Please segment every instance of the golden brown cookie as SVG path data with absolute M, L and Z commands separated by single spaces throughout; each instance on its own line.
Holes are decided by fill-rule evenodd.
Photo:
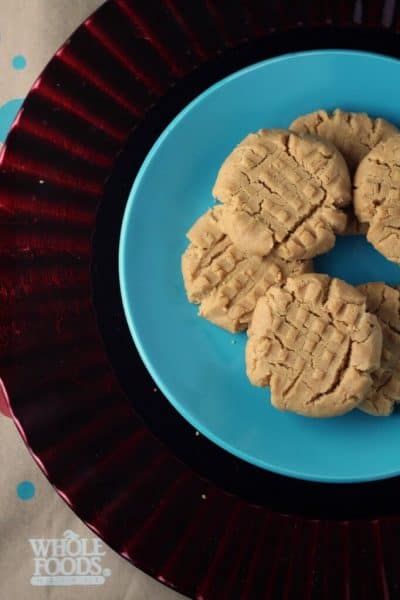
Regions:
M 358 286 L 359 290 L 367 297 L 367 310 L 376 315 L 382 330 L 383 338 L 381 365 L 379 369 L 372 373 L 372 388 L 366 399 L 357 407 L 365 412 L 378 416 L 386 416 L 391 414 L 395 403 L 400 400 L 400 290 L 378 282 Z
M 319 110 L 298 118 L 290 125 L 290 129 L 298 133 L 316 135 L 334 144 L 344 157 L 352 175 L 364 156 L 381 141 L 387 139 L 399 131 L 395 126 L 382 118 L 372 118 L 365 113 L 348 112 L 337 109 L 330 113 L 324 110 Z M 367 225 L 359 222 L 350 206 L 348 212 L 348 221 L 343 235 L 359 235 L 367 233 Z
M 367 231 L 367 238 L 375 248 L 389 260 L 400 264 L 400 205 L 390 203 L 384 204 L 376 208 L 376 213 Z
M 362 293 L 343 281 L 323 275 L 308 274 L 288 279 L 282 287 L 271 286 L 264 297 L 258 300 L 248 332 L 249 337 L 246 349 L 246 362 L 248 378 L 255 386 L 271 386 L 271 400 L 275 407 L 308 416 L 325 417 L 346 413 L 361 403 L 370 391 L 372 384 L 371 372 L 380 366 L 382 342 L 382 333 L 376 316 L 367 312 L 365 298 Z
M 355 212 L 359 220 L 369 224 L 367 239 L 389 260 L 400 263 L 400 251 L 399 247 L 400 235 L 400 215 L 399 211 L 400 197 L 400 135 L 396 135 L 380 143 L 364 157 L 355 173 L 354 182 L 354 204 Z
M 251 318 L 257 299 L 264 294 L 271 285 L 283 283 L 288 275 L 300 274 L 312 270 L 312 261 L 297 261 L 289 262 L 272 254 L 264 258 L 257 256 L 246 257 L 220 229 L 220 218 L 222 206 L 217 206 L 198 219 L 187 235 L 191 243 L 182 257 L 182 270 L 186 291 L 190 302 L 200 304 L 199 314 L 215 324 L 232 332 L 246 329 Z
M 285 130 L 271 129 L 248 135 L 233 151 L 224 162 L 219 172 L 213 191 L 214 196 L 224 204 L 222 223 L 225 231 L 239 249 L 251 255 L 265 256 L 274 250 L 276 254 L 287 260 L 311 258 L 332 248 L 335 242 L 335 234 L 345 230 L 346 217 L 340 208 L 349 204 L 351 200 L 351 187 L 349 173 L 343 157 L 330 143 L 307 136 L 301 136 Z
M 300 134 L 309 134 L 318 136 L 334 144 L 344 157 L 352 174 L 354 172 L 362 158 L 374 147 L 380 142 L 398 133 L 398 128 L 382 118 L 371 118 L 368 114 L 359 112 L 347 112 L 340 109 L 330 112 L 321 110 L 299 117 L 288 128 Z

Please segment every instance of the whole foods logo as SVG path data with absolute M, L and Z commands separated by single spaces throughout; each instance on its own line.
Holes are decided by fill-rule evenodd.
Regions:
M 31 584 L 35 586 L 61 586 L 84 585 L 102 585 L 111 574 L 111 570 L 102 566 L 102 559 L 106 553 L 102 550 L 103 544 L 99 538 L 82 538 L 70 530 L 66 530 L 61 539 L 49 539 L 45 538 L 29 539 L 34 555 L 34 573 L 31 579 Z

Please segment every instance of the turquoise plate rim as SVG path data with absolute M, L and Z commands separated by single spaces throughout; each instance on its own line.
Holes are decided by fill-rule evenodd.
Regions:
M 327 56 L 342 55 L 358 57 L 367 57 L 384 62 L 390 62 L 400 66 L 400 60 L 387 55 L 364 51 L 339 49 L 314 50 L 288 53 L 259 61 L 239 70 L 220 80 L 208 88 L 189 103 L 181 110 L 161 133 L 147 154 L 138 171 L 128 197 L 122 221 L 119 243 L 118 258 L 118 271 L 120 290 L 125 317 L 133 340 L 141 358 L 157 386 L 172 405 L 193 427 L 217 445 L 237 457 L 264 470 L 292 478 L 323 483 L 340 483 L 344 484 L 368 482 L 386 479 L 400 475 L 400 463 L 398 469 L 368 476 L 346 475 L 339 476 L 331 475 L 313 475 L 300 470 L 268 464 L 268 460 L 262 460 L 232 446 L 210 430 L 190 414 L 188 410 L 175 398 L 159 375 L 156 367 L 149 358 L 145 347 L 138 332 L 129 308 L 128 292 L 124 274 L 124 264 L 125 250 L 127 243 L 127 234 L 130 218 L 137 199 L 137 193 L 148 166 L 170 133 L 191 110 L 203 101 L 206 97 L 233 80 L 268 65 L 309 56 Z

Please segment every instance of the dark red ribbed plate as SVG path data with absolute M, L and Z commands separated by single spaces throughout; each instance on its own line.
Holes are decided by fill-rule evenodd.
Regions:
M 215 81 L 244 66 L 281 53 L 318 48 L 358 48 L 400 57 L 400 18 L 396 2 L 212 0 L 111 0 L 98 10 L 54 57 L 28 96 L 10 134 L 1 158 L 0 199 L 0 373 L 11 401 L 14 418 L 33 455 L 62 497 L 108 544 L 145 571 L 191 597 L 210 599 L 398 599 L 400 595 L 400 479 L 354 485 L 334 485 L 305 482 L 274 475 L 235 458 L 200 436 L 178 415 L 155 387 L 134 349 L 123 315 L 118 284 L 117 255 L 120 226 L 127 197 L 139 165 L 161 131 L 183 106 Z

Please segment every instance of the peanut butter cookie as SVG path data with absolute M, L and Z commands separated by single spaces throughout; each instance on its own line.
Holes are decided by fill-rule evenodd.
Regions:
M 219 172 L 213 191 L 214 196 L 224 204 L 221 220 L 224 230 L 238 249 L 250 255 L 265 256 L 272 252 L 286 260 L 308 259 L 333 247 L 336 233 L 345 231 L 346 217 L 341 209 L 351 202 L 351 187 L 348 169 L 342 155 L 328 142 L 279 129 L 271 129 L 248 135 L 233 151 L 224 162 Z
M 344 157 L 349 168 L 350 173 L 353 174 L 363 157 L 380 142 L 398 133 L 398 129 L 392 124 L 381 118 L 371 118 L 367 113 L 347 112 L 339 109 L 330 113 L 324 110 L 319 110 L 298 118 L 290 125 L 290 129 L 298 133 L 316 135 L 334 144 Z M 347 225 L 344 234 L 349 235 L 366 234 L 367 225 L 359 222 L 352 209 L 349 208 Z
M 248 332 L 249 337 L 246 349 L 246 364 L 248 377 L 253 384 L 261 387 L 270 386 L 272 403 L 276 408 L 314 417 L 326 417 L 340 415 L 351 410 L 362 402 L 371 390 L 372 382 L 371 372 L 380 367 L 382 343 L 382 333 L 376 316 L 367 312 L 365 296 L 346 282 L 323 275 L 307 274 L 288 279 L 282 287 L 272 286 L 263 297 L 258 300 Z
M 400 135 L 396 135 L 380 143 L 363 158 L 355 174 L 354 181 L 354 208 L 359 221 L 368 223 L 369 227 L 366 238 L 389 260 L 400 263 L 400 250 L 399 246 L 400 234 Z
M 389 203 L 385 203 L 381 206 L 377 207 L 375 216 L 372 220 L 367 233 L 367 238 L 375 248 L 389 260 L 400 264 L 400 204 Z
M 182 257 L 182 271 L 187 294 L 190 302 L 200 304 L 199 314 L 215 324 L 232 332 L 246 329 L 251 318 L 257 299 L 264 294 L 271 285 L 283 283 L 287 276 L 304 273 L 312 270 L 312 261 L 287 261 L 272 254 L 266 257 L 244 255 L 220 228 L 222 206 L 216 206 L 198 219 L 187 235 L 191 243 Z
M 400 400 L 400 290 L 378 282 L 358 286 L 359 290 L 367 297 L 367 310 L 376 315 L 382 330 L 383 338 L 381 362 L 381 367 L 372 373 L 373 386 L 370 392 L 358 408 L 370 414 L 378 416 L 386 416 L 391 414 L 395 403 Z
M 347 112 L 337 108 L 332 112 L 321 110 L 299 117 L 290 125 L 289 129 L 301 134 L 308 134 L 318 136 L 334 144 L 344 157 L 351 173 L 353 173 L 364 156 L 380 142 L 398 133 L 398 128 L 382 118 L 371 118 L 368 114 L 359 112 Z

